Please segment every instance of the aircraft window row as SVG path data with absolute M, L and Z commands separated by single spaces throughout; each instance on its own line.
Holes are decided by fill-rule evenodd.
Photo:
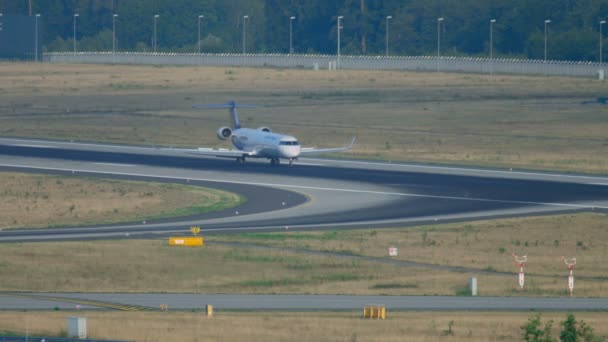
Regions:
M 281 141 L 280 140 L 279 145 L 284 145 L 295 146 L 299 145 L 298 141 Z

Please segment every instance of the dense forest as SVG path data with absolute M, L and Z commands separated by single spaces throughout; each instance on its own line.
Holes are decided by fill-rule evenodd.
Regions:
M 158 14 L 157 23 L 158 51 L 198 52 L 198 35 L 199 15 L 205 16 L 200 20 L 202 52 L 241 52 L 243 31 L 246 35 L 246 52 L 289 52 L 290 20 L 293 28 L 293 47 L 295 53 L 336 53 L 337 35 L 337 17 L 342 15 L 341 48 L 343 54 L 381 55 L 385 53 L 386 28 L 388 23 L 390 55 L 435 55 L 437 50 L 438 28 L 441 35 L 441 55 L 462 56 L 488 56 L 490 47 L 490 31 L 492 31 L 494 56 L 543 58 L 546 25 L 548 59 L 597 61 L 599 57 L 600 23 L 608 14 L 608 0 L 320 0 L 33 0 L 0 0 L 0 13 L 40 13 L 44 30 L 45 49 L 52 51 L 72 51 L 74 14 L 79 13 L 76 19 L 78 51 L 107 51 L 112 49 L 113 13 L 117 14 L 115 25 L 117 48 L 122 51 L 150 51 L 153 41 L 154 14 Z M 439 25 L 438 17 L 445 18 Z

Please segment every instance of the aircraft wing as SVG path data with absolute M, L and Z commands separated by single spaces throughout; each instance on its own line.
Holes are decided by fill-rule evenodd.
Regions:
M 305 155 L 309 155 L 326 153 L 339 152 L 348 150 L 352 149 L 353 146 L 356 140 L 356 137 L 353 137 L 351 143 L 347 146 L 335 148 L 323 148 L 319 149 L 315 148 L 302 148 L 300 154 L 304 156 Z
M 198 148 L 194 149 L 178 148 L 161 148 L 162 151 L 178 153 L 187 154 L 203 155 L 219 157 L 224 158 L 234 158 L 246 156 L 247 157 L 253 157 L 257 156 L 258 152 L 254 150 L 255 151 L 243 151 L 234 149 L 230 149 Z

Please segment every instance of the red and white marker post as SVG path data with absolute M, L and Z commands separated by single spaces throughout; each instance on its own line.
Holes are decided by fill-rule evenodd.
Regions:
M 524 265 L 527 261 L 527 256 L 525 255 L 520 257 L 513 253 L 512 255 L 516 263 L 519 264 L 520 270 L 519 274 L 518 281 L 520 288 L 520 290 L 523 290 L 524 285 L 525 281 L 524 269 Z
M 568 267 L 569 271 L 568 282 L 568 289 L 569 287 L 570 296 L 574 296 L 573 295 L 574 284 L 573 269 L 576 264 L 576 259 L 577 258 L 573 257 L 569 259 L 562 256 L 562 258 L 564 262 Z

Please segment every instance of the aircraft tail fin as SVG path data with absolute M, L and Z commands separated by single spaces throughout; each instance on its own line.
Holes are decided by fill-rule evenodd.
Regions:
M 234 101 L 230 101 L 222 104 L 194 104 L 191 108 L 202 109 L 223 108 L 227 108 L 230 110 L 232 123 L 234 129 L 238 129 L 241 128 L 240 122 L 238 117 L 237 108 L 256 108 L 259 106 L 248 104 L 238 104 Z

